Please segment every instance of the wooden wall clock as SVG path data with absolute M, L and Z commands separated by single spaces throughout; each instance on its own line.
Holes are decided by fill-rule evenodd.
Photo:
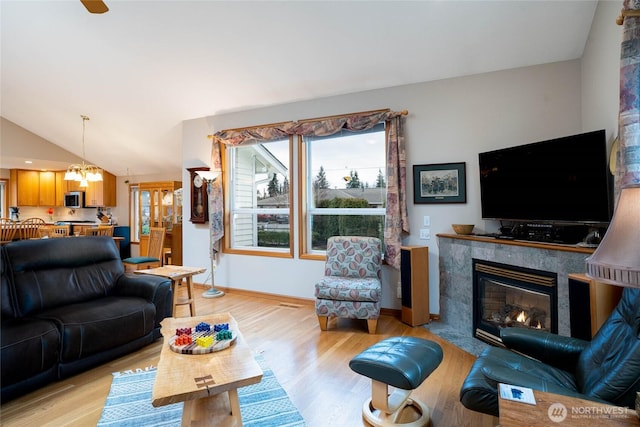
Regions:
M 211 169 L 208 167 L 196 167 L 194 168 L 186 168 L 190 173 L 190 187 L 191 191 L 190 214 L 190 222 L 197 224 L 202 224 L 208 222 L 208 198 L 207 185 L 196 172 L 199 171 L 207 171 Z

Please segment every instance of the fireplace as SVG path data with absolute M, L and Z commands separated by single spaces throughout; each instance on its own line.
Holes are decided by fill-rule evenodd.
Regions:
M 502 345 L 500 334 L 500 329 L 512 327 L 539 329 L 554 333 L 558 333 L 557 296 L 557 277 L 555 273 L 496 263 L 484 260 L 473 259 L 473 329 L 475 337 L 494 345 Z

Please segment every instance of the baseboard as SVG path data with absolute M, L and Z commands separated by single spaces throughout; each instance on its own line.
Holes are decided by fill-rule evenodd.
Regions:
M 233 288 L 227 288 L 219 285 L 215 285 L 215 288 L 225 292 L 253 297 L 258 297 L 280 302 L 284 304 L 315 306 L 315 299 L 311 299 L 287 296 L 278 294 L 268 293 L 250 290 L 244 290 Z M 401 309 L 385 308 L 381 308 L 381 315 L 385 315 L 400 318 L 401 316 Z M 210 288 L 210 285 L 194 283 L 194 287 L 201 288 L 205 290 Z M 430 314 L 431 320 L 439 321 L 441 317 L 437 314 Z
M 381 315 L 385 315 L 394 317 L 399 318 L 401 317 L 401 310 L 397 309 L 387 308 L 381 308 Z
M 219 285 L 215 285 L 215 288 L 225 292 L 226 293 L 230 293 L 252 297 L 258 297 L 275 301 L 289 305 L 302 305 L 315 306 L 315 300 L 303 298 L 287 296 L 250 290 L 245 290 L 233 288 L 227 288 Z M 194 287 L 205 289 L 209 289 L 210 285 L 194 283 Z

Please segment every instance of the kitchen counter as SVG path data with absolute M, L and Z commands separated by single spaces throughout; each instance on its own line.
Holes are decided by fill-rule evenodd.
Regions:
M 97 221 L 89 220 L 59 220 L 61 221 L 56 221 L 56 224 L 61 225 L 71 224 L 74 225 L 96 225 L 101 224 Z

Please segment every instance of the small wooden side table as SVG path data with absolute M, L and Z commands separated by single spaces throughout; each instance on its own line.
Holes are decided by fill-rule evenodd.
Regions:
M 198 316 L 194 318 L 165 318 L 161 323 L 161 332 L 164 338 L 153 389 L 151 402 L 154 407 L 180 402 L 184 402 L 182 418 L 182 426 L 239 427 L 243 426 L 237 389 L 249 385 L 259 383 L 264 374 L 254 357 L 252 351 L 244 340 L 236 321 L 229 313 L 218 313 L 212 315 Z M 171 350 L 169 343 L 177 328 L 193 327 L 202 321 L 211 324 L 228 323 L 230 329 L 237 333 L 236 341 L 224 350 L 207 354 L 181 354 Z
M 500 427 L 547 427 L 551 425 L 556 425 L 564 427 L 615 427 L 640 426 L 640 422 L 635 411 L 631 409 L 545 392 L 533 390 L 536 406 L 499 397 Z
M 171 265 L 166 265 L 164 266 L 155 268 L 133 271 L 137 274 L 149 274 L 167 278 L 172 281 L 173 305 L 173 316 L 175 317 L 176 311 L 176 307 L 180 305 L 189 305 L 190 313 L 192 317 L 196 315 L 195 308 L 195 300 L 193 296 L 193 275 L 202 273 L 206 271 L 206 269 L 198 267 L 191 267 Z M 188 298 L 178 298 L 177 293 L 177 287 L 184 279 L 186 279 Z

